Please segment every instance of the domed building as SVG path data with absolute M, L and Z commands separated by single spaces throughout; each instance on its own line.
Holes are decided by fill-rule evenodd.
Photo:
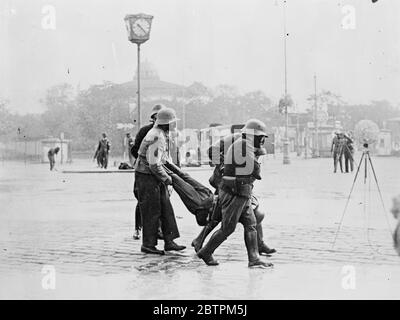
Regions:
M 147 61 L 141 62 L 141 71 L 140 69 L 141 76 L 140 80 L 141 98 L 141 102 L 149 102 L 159 100 L 171 100 L 175 97 L 182 96 L 185 89 L 185 87 L 180 85 L 160 80 L 159 74 L 156 69 L 152 64 Z M 122 84 L 122 86 L 132 92 L 134 96 L 136 96 L 137 88 L 137 70 L 133 80 Z

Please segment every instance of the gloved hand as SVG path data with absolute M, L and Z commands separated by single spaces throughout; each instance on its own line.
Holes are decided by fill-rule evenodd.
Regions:
M 171 176 L 168 176 L 168 177 L 164 182 L 167 186 L 172 185 L 172 180 Z
M 171 196 L 173 191 L 173 189 L 172 185 L 168 185 L 167 187 L 169 196 Z

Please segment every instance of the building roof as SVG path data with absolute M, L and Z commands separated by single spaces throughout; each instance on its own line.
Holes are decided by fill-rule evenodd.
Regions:
M 146 61 L 141 63 L 141 73 L 140 84 L 141 92 L 145 94 L 157 94 L 161 93 L 166 94 L 178 94 L 182 92 L 187 87 L 160 80 L 159 74 L 154 66 Z M 126 82 L 121 84 L 122 87 L 133 92 L 137 92 L 137 71 L 134 78 L 132 81 Z

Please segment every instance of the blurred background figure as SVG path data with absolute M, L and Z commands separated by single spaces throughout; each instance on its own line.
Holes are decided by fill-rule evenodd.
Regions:
M 51 172 L 54 168 L 55 164 L 55 155 L 57 155 L 60 149 L 61 148 L 57 147 L 55 148 L 51 148 L 48 152 L 48 157 L 50 164 L 50 170 Z
M 400 255 L 400 195 L 396 196 L 398 197 L 393 198 L 393 205 L 391 211 L 394 216 L 398 221 L 397 226 L 394 232 L 393 236 L 394 242 L 394 246 L 398 254 Z
M 126 143 L 128 150 L 129 163 L 131 167 L 133 167 L 136 159 L 134 159 L 136 158 L 132 155 L 131 150 L 135 143 L 134 144 L 134 139 L 132 138 L 130 133 L 127 133 L 126 136 Z
M 107 137 L 106 133 L 103 133 L 102 136 L 101 140 L 99 141 L 97 149 L 95 155 L 95 159 L 96 157 L 97 161 L 101 168 L 107 169 L 108 163 L 108 158 L 111 145 L 111 144 Z

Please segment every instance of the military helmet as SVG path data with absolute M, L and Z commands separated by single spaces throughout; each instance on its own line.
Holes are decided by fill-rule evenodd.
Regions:
M 176 116 L 175 110 L 174 109 L 165 107 L 166 108 L 163 108 L 158 112 L 157 119 L 155 123 L 155 125 L 164 125 L 169 124 L 178 120 L 179 120 Z
M 244 133 L 259 136 L 264 136 L 268 137 L 267 133 L 266 132 L 266 125 L 261 121 L 257 119 L 251 119 L 247 121 L 243 129 L 242 128 L 242 133 Z
M 166 108 L 163 104 L 157 104 L 152 108 L 150 116 L 151 119 L 154 115 L 158 114 L 158 113 L 161 109 Z

